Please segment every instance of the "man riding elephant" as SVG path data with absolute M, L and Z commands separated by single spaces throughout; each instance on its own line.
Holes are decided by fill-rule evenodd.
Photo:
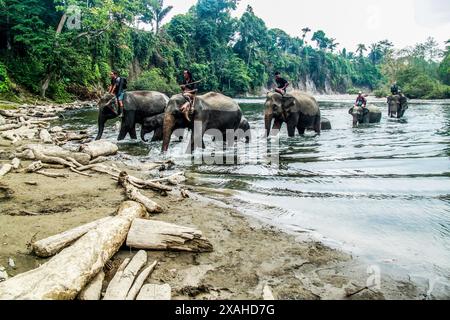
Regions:
M 239 106 L 234 100 L 219 93 L 210 92 L 204 95 L 197 96 L 193 102 L 191 114 L 193 118 L 187 119 L 180 108 L 186 104 L 186 99 L 183 94 L 179 94 L 172 97 L 168 103 L 165 114 L 163 132 L 163 142 L 162 151 L 165 152 L 168 150 L 172 134 L 177 129 L 184 129 L 188 128 L 192 131 L 191 140 L 191 151 L 198 147 L 203 148 L 203 137 L 207 130 L 215 129 L 225 136 L 230 129 L 236 131 L 240 125 L 242 117 L 242 112 Z
M 137 139 L 136 128 L 136 124 L 138 123 L 142 125 L 145 119 L 151 117 L 164 113 L 169 98 L 162 93 L 150 91 L 137 91 L 133 92 L 128 92 L 124 93 L 124 107 L 120 133 L 118 139 L 119 141 L 124 140 L 127 134 L 130 134 L 131 139 Z M 100 140 L 102 137 L 106 121 L 119 117 L 115 110 L 117 107 L 117 98 L 115 95 L 108 93 L 99 101 L 98 130 L 98 134 L 95 140 Z
M 317 134 L 321 134 L 321 114 L 319 106 L 316 100 L 311 96 L 303 92 L 298 91 L 294 91 L 289 94 L 283 95 L 277 92 L 268 93 L 265 105 L 265 126 L 268 137 L 270 135 L 272 122 L 274 120 L 273 129 L 279 131 L 283 123 L 287 123 L 289 137 L 294 137 L 296 129 L 302 136 L 308 129 L 312 128 Z

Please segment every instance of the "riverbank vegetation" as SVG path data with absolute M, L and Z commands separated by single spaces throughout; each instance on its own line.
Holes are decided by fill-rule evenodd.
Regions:
M 401 50 L 395 50 L 393 44 L 387 40 L 369 45 L 359 44 L 355 53 L 345 49 L 337 50 L 339 43 L 324 32 L 299 25 L 299 36 L 291 36 L 279 29 L 269 29 L 249 6 L 241 18 L 234 18 L 232 13 L 236 8 L 238 0 L 200 0 L 185 14 L 177 15 L 163 25 L 164 20 L 172 9 L 161 0 L 100 0 L 90 1 L 72 0 L 68 1 L 50 0 L 0 0 L 0 98 L 11 100 L 23 90 L 61 102 L 77 99 L 93 99 L 108 85 L 109 73 L 113 69 L 128 77 L 130 89 L 161 91 L 169 95 L 177 92 L 182 69 L 189 68 L 201 82 L 201 91 L 220 91 L 228 95 L 259 95 L 272 86 L 274 70 L 282 71 L 295 88 L 330 93 L 354 93 L 361 89 L 375 92 L 379 97 L 388 94 L 389 83 L 397 81 L 409 98 L 450 98 L 450 49 L 441 52 L 437 43 L 431 38 L 425 43 Z

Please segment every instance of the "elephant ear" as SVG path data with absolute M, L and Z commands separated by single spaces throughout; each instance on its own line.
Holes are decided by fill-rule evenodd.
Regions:
M 295 105 L 295 98 L 292 96 L 283 96 L 282 101 L 282 103 L 284 111 L 290 111 L 291 107 Z

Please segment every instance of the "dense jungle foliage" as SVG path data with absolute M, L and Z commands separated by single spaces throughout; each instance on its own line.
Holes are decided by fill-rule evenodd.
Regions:
M 178 91 L 183 69 L 190 68 L 196 80 L 202 80 L 199 88 L 203 91 L 220 91 L 228 95 L 259 95 L 273 85 L 273 72 L 280 71 L 297 88 L 330 93 L 354 93 L 360 89 L 373 91 L 380 96 L 387 95 L 390 83 L 396 81 L 410 98 L 450 98 L 450 47 L 443 53 L 431 37 L 427 42 L 399 51 L 387 40 L 367 46 L 359 43 L 356 53 L 344 49 L 337 51 L 338 43 L 320 30 L 314 31 L 299 24 L 299 36 L 293 38 L 281 29 L 268 29 L 263 20 L 256 16 L 250 6 L 238 20 L 231 15 L 239 0 L 200 0 L 186 13 L 175 17 L 163 24 L 172 7 L 158 0 L 0 0 L 0 97 L 12 99 L 22 89 L 61 102 L 69 101 L 75 98 L 90 99 L 99 94 L 108 84 L 110 70 L 117 70 L 129 79 L 129 89 L 162 91 L 170 95 Z

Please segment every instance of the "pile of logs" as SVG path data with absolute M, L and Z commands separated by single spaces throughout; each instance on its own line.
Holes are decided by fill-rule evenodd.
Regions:
M 77 141 L 90 142 L 90 136 L 85 132 L 76 133 L 70 132 L 65 132 L 61 127 L 55 127 L 51 129 L 49 122 L 60 119 L 64 111 L 80 109 L 86 107 L 86 105 L 80 104 L 72 104 L 74 105 L 56 106 L 34 106 L 22 105 L 19 109 L 11 110 L 0 110 L 0 134 L 2 138 L 10 141 L 14 145 L 19 145 L 25 140 L 34 140 L 39 141 L 45 144 L 54 144 L 61 145 L 65 144 L 69 141 Z
M 53 257 L 38 268 L 14 277 L 0 283 L 0 299 L 31 299 L 35 300 L 50 299 L 68 299 L 97 300 L 101 298 L 105 275 L 103 269 L 107 263 L 119 250 L 125 242 L 131 249 L 139 248 L 145 250 L 163 250 L 197 252 L 211 252 L 213 249 L 211 244 L 199 230 L 174 225 L 152 220 L 147 220 L 147 210 L 142 204 L 128 200 L 121 205 L 116 216 L 103 218 L 99 220 L 36 242 L 32 244 L 33 252 L 40 257 Z M 148 265 L 147 251 L 140 251 L 131 259 L 127 259 L 121 264 L 103 296 L 105 300 L 168 300 L 172 297 L 170 286 L 162 285 L 144 284 L 158 264 L 157 260 Z

